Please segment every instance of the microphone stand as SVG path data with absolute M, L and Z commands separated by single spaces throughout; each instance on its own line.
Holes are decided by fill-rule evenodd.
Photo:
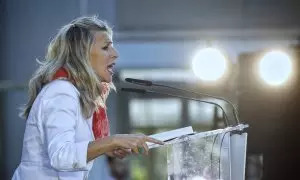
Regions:
M 205 103 L 211 104 L 216 106 L 220 108 L 224 114 L 225 122 L 226 126 L 228 126 L 228 117 L 223 107 L 216 103 L 195 98 L 191 98 L 183 96 L 171 94 L 169 93 L 153 91 L 154 90 L 149 90 L 134 88 L 121 88 L 121 91 L 128 92 L 140 93 L 144 94 L 147 93 L 158 94 L 170 96 L 184 99 L 192 100 Z
M 124 80 L 130 83 L 142 86 L 146 86 L 150 87 L 151 86 L 162 87 L 179 91 L 184 92 L 191 93 L 200 96 L 205 97 L 209 97 L 226 102 L 228 104 L 232 107 L 232 111 L 234 115 L 235 122 L 236 124 L 240 124 L 239 118 L 238 117 L 238 113 L 236 108 L 233 104 L 233 103 L 228 100 L 221 97 L 211 95 L 203 93 L 199 93 L 192 91 L 179 88 L 171 86 L 161 84 L 153 83 L 152 81 L 129 78 L 127 78 Z M 228 118 L 227 120 L 227 127 L 228 125 Z M 224 113 L 226 112 L 222 109 Z

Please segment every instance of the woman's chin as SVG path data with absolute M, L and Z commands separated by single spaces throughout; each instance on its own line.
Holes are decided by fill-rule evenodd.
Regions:
M 112 82 L 112 76 L 108 76 L 103 78 L 102 77 L 102 82 L 104 82 L 108 83 Z

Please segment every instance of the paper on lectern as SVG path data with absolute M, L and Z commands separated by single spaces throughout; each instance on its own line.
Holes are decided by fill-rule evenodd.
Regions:
M 194 133 L 193 128 L 190 126 L 182 128 L 181 128 L 169 131 L 167 131 L 151 135 L 148 136 L 159 140 L 165 142 L 182 136 L 192 134 Z M 147 142 L 147 146 L 148 145 L 150 149 L 152 145 L 154 145 L 153 143 Z

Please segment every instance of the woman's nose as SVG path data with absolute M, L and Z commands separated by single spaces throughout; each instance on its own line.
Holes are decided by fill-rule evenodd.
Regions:
M 119 55 L 116 49 L 114 48 L 112 48 L 112 58 L 116 59 L 120 56 Z

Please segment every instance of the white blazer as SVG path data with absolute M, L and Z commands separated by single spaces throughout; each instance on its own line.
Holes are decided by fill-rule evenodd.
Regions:
M 93 165 L 93 161 L 87 162 L 87 151 L 88 143 L 94 140 L 94 137 L 92 129 L 92 117 L 88 119 L 85 119 L 82 114 L 79 101 L 79 92 L 72 83 L 65 80 L 55 80 L 46 85 L 41 91 L 37 97 L 33 105 L 26 123 L 23 145 L 21 161 L 12 178 L 14 180 L 81 180 L 88 179 L 89 172 Z

